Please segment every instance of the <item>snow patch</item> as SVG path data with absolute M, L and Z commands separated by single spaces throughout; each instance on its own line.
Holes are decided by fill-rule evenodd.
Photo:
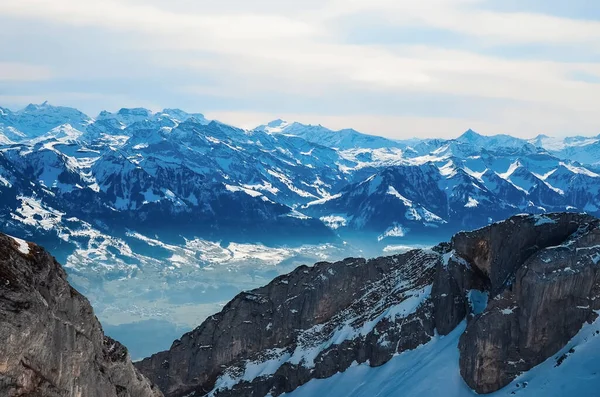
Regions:
M 23 254 L 28 255 L 30 252 L 29 245 L 25 240 L 15 237 L 8 235 L 6 235 L 12 238 L 18 245 L 18 250 Z

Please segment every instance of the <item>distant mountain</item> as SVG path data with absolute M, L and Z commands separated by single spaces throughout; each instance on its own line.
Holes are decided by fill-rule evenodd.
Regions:
M 537 151 L 535 146 L 526 140 L 506 135 L 483 136 L 470 129 L 456 139 L 457 142 L 465 143 L 481 149 L 484 148 L 489 151 L 512 153 L 534 153 Z
M 406 146 L 405 144 L 382 137 L 364 134 L 352 129 L 343 129 L 338 131 L 334 131 L 319 125 L 307 125 L 296 122 L 289 123 L 280 119 L 278 119 L 255 128 L 256 131 L 262 131 L 277 134 L 285 134 L 297 136 L 313 143 L 341 150 L 360 148 L 374 149 L 379 148 L 402 148 Z
M 530 140 L 531 143 L 546 150 L 556 156 L 561 158 L 574 160 L 580 163 L 595 167 L 600 167 L 600 136 L 590 137 L 575 136 L 573 137 L 557 138 L 549 137 L 545 135 L 540 135 Z
M 84 130 L 93 121 L 88 116 L 73 108 L 58 106 L 53 106 L 45 102 L 40 105 L 31 104 L 18 111 L 13 112 L 5 108 L 0 108 L 0 133 L 4 136 L 3 141 L 8 143 L 7 139 L 12 142 L 16 142 L 37 137 L 44 134 L 57 127 L 67 124 L 77 129 Z
M 115 113 L 103 111 L 94 120 L 75 109 L 42 104 L 28 106 L 17 113 L 1 108 L 4 147 L 0 153 L 4 166 L 1 216 L 17 234 L 55 236 L 56 244 L 79 245 L 73 236 L 79 232 L 66 228 L 62 219 L 76 219 L 80 228 L 102 228 L 110 234 L 122 235 L 131 229 L 169 239 L 180 236 L 287 244 L 292 242 L 331 241 L 357 233 L 369 240 L 388 242 L 447 235 L 462 228 L 474 228 L 519 212 L 581 210 L 599 212 L 598 173 L 575 162 L 558 156 L 536 145 L 547 141 L 542 137 L 529 141 L 505 135 L 485 136 L 469 130 L 457 138 L 395 141 L 350 130 L 333 131 L 324 127 L 276 120 L 249 131 L 206 119 L 203 115 L 170 108 L 157 112 L 142 108 L 122 109 Z M 30 206 L 49 212 L 48 219 L 37 219 L 27 211 Z M 571 142 L 583 142 L 587 148 L 595 143 L 575 138 Z

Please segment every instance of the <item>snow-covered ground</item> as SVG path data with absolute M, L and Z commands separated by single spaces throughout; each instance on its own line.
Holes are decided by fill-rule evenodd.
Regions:
M 458 362 L 459 356 L 458 341 L 465 327 L 464 322 L 446 337 L 436 336 L 432 341 L 413 350 L 396 355 L 387 363 L 379 367 L 371 367 L 365 364 L 354 365 L 344 372 L 325 379 L 316 379 L 285 395 L 287 397 L 422 397 L 472 397 L 476 394 L 465 384 L 460 375 Z M 567 396 L 588 397 L 597 396 L 600 389 L 600 319 L 592 324 L 586 324 L 580 332 L 560 351 L 541 364 L 516 379 L 506 387 L 487 396 L 494 397 L 509 396 L 532 397 L 562 397 Z

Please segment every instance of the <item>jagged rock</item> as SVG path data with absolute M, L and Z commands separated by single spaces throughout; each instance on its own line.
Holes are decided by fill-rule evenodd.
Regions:
M 536 226 L 534 230 L 529 223 L 522 224 L 523 218 L 513 220 L 521 224 L 518 230 L 521 241 L 538 242 L 537 248 L 520 244 L 524 252 L 531 254 L 527 259 L 523 253 L 503 253 L 499 249 L 486 264 L 487 274 L 500 274 L 514 280 L 513 284 L 491 300 L 484 312 L 470 322 L 459 343 L 461 374 L 468 385 L 479 393 L 488 393 L 498 390 L 509 383 L 520 374 L 539 364 L 558 351 L 578 332 L 585 321 L 592 321 L 597 316 L 593 310 L 600 308 L 600 255 L 600 233 L 598 221 L 587 217 L 559 215 L 546 218 L 555 222 Z M 576 233 L 561 240 L 558 233 L 561 229 L 566 233 L 576 229 Z M 495 271 L 495 267 L 508 266 L 517 273 L 513 276 L 503 269 Z M 508 262 L 507 258 L 516 258 L 515 262 Z M 555 246 L 543 247 L 549 244 L 560 244 Z M 481 245 L 493 246 L 487 242 Z
M 65 271 L 48 253 L 38 246 L 0 234 L 0 338 L 3 342 L 0 346 L 0 396 L 99 397 L 159 397 L 163 394 L 133 367 L 126 349 L 119 343 L 103 335 L 102 329 L 88 301 L 67 283 Z
M 503 290 L 507 281 L 511 278 L 522 263 L 530 256 L 540 249 L 561 243 L 579 228 L 579 226 L 596 218 L 590 216 L 574 213 L 561 213 L 544 216 L 516 216 L 505 221 L 470 232 L 462 232 L 455 235 L 452 239 L 452 246 L 456 253 L 489 279 L 492 295 L 495 295 Z
M 427 301 L 436 263 L 441 259 L 438 253 L 415 250 L 402 255 L 368 260 L 351 258 L 335 263 L 319 263 L 310 268 L 303 266 L 284 276 L 280 276 L 264 287 L 238 295 L 219 313 L 206 320 L 201 326 L 174 342 L 170 350 L 156 354 L 136 364 L 141 371 L 160 386 L 167 396 L 180 396 L 194 391 L 201 396 L 219 385 L 219 381 L 227 376 L 238 379 L 234 388 L 221 388 L 219 395 L 262 395 L 257 391 L 268 390 L 273 396 L 289 391 L 315 377 L 327 377 L 346 369 L 355 361 L 380 365 L 386 362 L 397 352 L 412 348 L 429 340 L 434 334 L 432 305 Z M 281 365 L 268 376 L 244 382 L 242 374 L 250 363 L 281 359 Z M 228 368 L 228 374 L 224 376 L 224 368 Z

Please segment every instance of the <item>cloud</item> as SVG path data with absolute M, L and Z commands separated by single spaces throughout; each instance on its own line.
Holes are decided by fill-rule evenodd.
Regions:
M 597 46 L 600 39 L 600 22 L 596 21 L 578 20 L 549 15 L 524 12 L 503 12 L 481 9 L 476 6 L 486 5 L 484 0 L 422 0 L 418 1 L 378 0 L 335 0 L 328 3 L 323 14 L 324 18 L 333 19 L 359 13 L 369 13 L 381 16 L 393 23 L 403 26 L 426 26 L 469 35 L 482 39 L 490 39 L 497 43 L 589 43 Z
M 52 75 L 49 69 L 43 66 L 34 65 L 12 62 L 0 62 L 0 82 L 7 81 L 19 81 L 24 82 L 48 80 L 52 77 Z
M 64 49 L 57 44 L 54 52 L 34 51 L 20 53 L 26 63 L 44 65 L 33 69 L 13 68 L 5 74 L 0 63 L 0 79 L 18 80 L 55 79 L 56 84 L 47 91 L 56 98 L 62 98 L 56 90 L 62 84 L 65 93 L 83 91 L 88 81 L 90 89 L 103 88 L 96 98 L 85 103 L 106 107 L 122 106 L 117 101 L 192 107 L 196 111 L 267 114 L 271 105 L 305 119 L 311 115 L 345 127 L 373 126 L 365 131 L 403 135 L 413 130 L 423 134 L 448 133 L 480 125 L 482 130 L 510 132 L 525 126 L 543 132 L 560 132 L 567 128 L 591 133 L 599 93 L 600 63 L 507 58 L 495 53 L 496 46 L 544 45 L 559 50 L 565 46 L 579 46 L 589 52 L 600 51 L 600 22 L 574 19 L 529 12 L 490 11 L 483 0 L 333 0 L 297 2 L 289 0 L 224 1 L 156 0 L 20 0 L 0 3 L 0 16 L 20 23 L 15 29 L 25 29 L 36 24 L 36 36 L 58 43 L 68 34 Z M 341 23 L 350 17 L 377 21 L 399 29 L 410 37 L 410 29 L 434 29 L 467 37 L 472 46 L 430 43 L 421 45 L 408 39 L 401 44 L 357 44 L 346 40 L 354 25 Z M 448 117 L 449 110 L 423 102 L 418 110 L 411 106 L 412 115 L 403 110 L 381 105 L 382 100 L 372 100 L 375 96 L 388 99 L 418 97 L 442 98 L 446 103 L 463 98 L 489 109 L 479 115 Z M 9 95 L 30 95 L 24 91 L 33 87 L 12 86 Z M 405 122 L 406 128 L 390 129 L 388 122 Z M 141 80 L 147 82 L 148 89 L 138 89 Z M 370 98 L 358 109 L 359 98 Z M 346 114 L 339 109 L 348 104 Z

